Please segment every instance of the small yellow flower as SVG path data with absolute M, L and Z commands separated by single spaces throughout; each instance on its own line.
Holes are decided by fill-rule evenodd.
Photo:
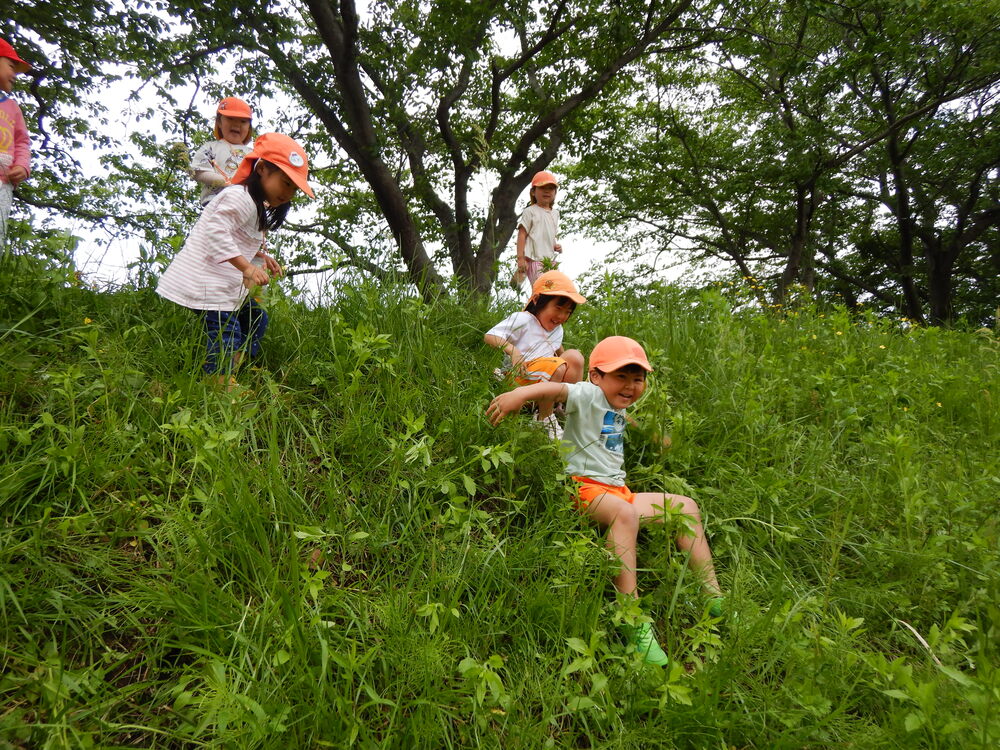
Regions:
M 815 340 L 817 338 L 816 334 L 812 334 L 811 338 Z
M 904 405 L 903 410 L 904 412 L 908 412 L 908 407 L 905 407 Z
M 841 336 L 839 335 L 843 335 L 843 332 L 841 331 L 836 331 L 836 335 Z
M 936 402 L 937 407 L 941 408 L 942 407 L 942 403 L 940 402 Z
M 92 323 L 92 321 L 89 317 L 85 317 L 84 320 L 84 324 L 88 324 L 88 325 Z
M 884 350 L 885 349 L 886 349 L 885 345 L 879 345 L 879 348 Z

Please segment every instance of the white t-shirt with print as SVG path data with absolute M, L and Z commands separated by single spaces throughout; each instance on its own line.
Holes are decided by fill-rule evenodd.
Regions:
M 626 409 L 615 409 L 608 402 L 603 392 L 596 384 L 585 381 L 567 385 L 566 417 L 563 441 L 573 446 L 567 457 L 567 471 L 570 476 L 581 476 L 613 486 L 624 486 L 626 473 L 622 468 L 624 457 L 624 435 L 626 424 Z
M 223 139 L 206 142 L 196 151 L 190 162 L 190 168 L 193 173 L 201 171 L 210 172 L 214 174 L 224 173 L 219 176 L 229 179 L 235 174 L 245 155 L 251 152 L 253 144 L 232 144 Z M 212 186 L 199 183 L 201 187 L 200 201 L 203 206 L 209 203 L 225 186 Z M 212 164 L 218 165 L 218 171 Z
M 559 213 L 557 209 L 553 208 L 549 210 L 542 208 L 536 204 L 531 204 L 523 211 L 517 225 L 525 227 L 527 234 L 527 240 L 525 246 L 525 254 L 526 258 L 538 261 L 556 258 L 556 253 L 554 247 L 557 241 L 559 226 Z

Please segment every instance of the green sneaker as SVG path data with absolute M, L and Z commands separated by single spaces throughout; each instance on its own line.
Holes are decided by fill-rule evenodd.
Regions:
M 670 664 L 669 659 L 658 643 L 653 632 L 652 624 L 647 622 L 635 626 L 623 625 L 622 628 L 626 636 L 635 648 L 636 652 L 642 656 L 645 662 L 659 666 L 666 666 Z
M 721 618 L 725 616 L 725 596 L 717 596 L 709 599 L 707 610 L 708 614 L 713 618 Z

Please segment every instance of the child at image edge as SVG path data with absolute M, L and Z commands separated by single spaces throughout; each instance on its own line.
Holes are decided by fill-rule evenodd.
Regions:
M 268 321 L 266 313 L 247 293 L 255 287 L 268 284 L 272 275 L 279 275 L 283 272 L 276 260 L 260 250 L 265 231 L 279 228 L 284 221 L 292 198 L 298 189 L 314 197 L 308 183 L 308 164 L 304 150 L 290 137 L 275 133 L 268 133 L 260 136 L 233 176 L 233 185 L 224 189 L 206 208 L 190 233 L 183 247 L 158 281 L 157 293 L 167 299 L 197 312 L 203 320 L 208 338 L 204 370 L 213 382 L 230 387 L 238 387 L 232 374 L 241 363 L 245 350 L 251 359 L 257 356 Z M 255 258 L 263 262 L 263 268 L 254 264 Z
M 549 171 L 540 171 L 532 177 L 529 204 L 522 213 L 518 222 L 518 232 L 516 244 L 518 284 L 521 274 L 525 275 L 532 286 L 543 272 L 546 262 L 551 267 L 555 265 L 556 254 L 562 252 L 562 248 L 557 239 L 559 227 L 559 214 L 554 205 L 557 189 L 557 178 Z
M 607 544 L 622 563 L 614 582 L 616 589 L 624 596 L 638 597 L 636 574 L 636 544 L 640 525 L 651 522 L 663 522 L 665 509 L 672 508 L 691 518 L 690 533 L 677 537 L 678 548 L 689 553 L 690 565 L 701 575 L 703 588 L 710 594 L 709 614 L 721 617 L 723 601 L 696 501 L 688 497 L 661 493 L 633 493 L 625 484 L 625 473 L 622 469 L 626 408 L 636 402 L 645 390 L 647 372 L 653 371 L 642 348 L 634 339 L 615 335 L 599 342 L 592 352 L 589 363 L 589 382 L 570 384 L 547 382 L 523 386 L 494 398 L 486 412 L 494 425 L 529 401 L 558 400 L 566 402 L 565 442 L 569 444 L 567 469 L 579 488 L 578 509 L 607 531 Z M 635 626 L 626 626 L 626 634 L 646 662 L 663 666 L 670 663 L 656 639 L 649 622 Z
M 558 271 L 550 271 L 543 274 L 533 283 L 532 294 L 524 311 L 514 313 L 490 329 L 484 336 L 484 342 L 505 352 L 505 370 L 514 374 L 515 383 L 522 385 L 544 381 L 555 383 L 576 383 L 582 378 L 584 359 L 578 350 L 563 350 L 563 326 L 574 312 L 576 305 L 586 302 L 566 275 Z M 539 397 L 537 417 L 553 440 L 561 438 L 561 430 L 553 413 L 554 400 Z
M 252 111 L 247 103 L 235 97 L 227 97 L 219 102 L 213 131 L 216 140 L 205 143 L 196 152 L 190 163 L 191 177 L 202 186 L 200 201 L 203 208 L 227 186 L 232 183 L 232 178 L 245 156 L 251 151 L 252 127 Z
M 6 245 L 6 229 L 11 208 L 14 188 L 30 175 L 30 142 L 24 119 L 19 107 L 8 95 L 12 92 L 14 79 L 18 73 L 25 73 L 31 69 L 30 65 L 21 59 L 7 41 L 0 39 L 0 256 L 4 252 Z

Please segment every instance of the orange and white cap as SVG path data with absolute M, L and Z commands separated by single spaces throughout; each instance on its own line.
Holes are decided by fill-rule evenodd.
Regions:
M 299 188 L 311 198 L 316 197 L 307 182 L 308 174 L 308 161 L 305 152 L 297 142 L 288 136 L 277 133 L 265 133 L 257 138 L 252 151 L 246 155 L 231 180 L 233 184 L 241 183 L 249 177 L 258 159 L 262 159 L 280 168 L 295 184 Z
M 536 172 L 531 181 L 532 188 L 544 185 L 551 185 L 558 187 L 558 181 L 554 174 L 548 171 L 542 171 Z
M 17 73 L 27 73 L 31 68 L 30 64 L 21 59 L 17 54 L 10 43 L 0 38 L 0 57 L 4 57 L 13 61 L 15 69 Z
M 600 341 L 594 348 L 591 353 L 588 366 L 588 371 L 596 369 L 606 373 L 614 371 L 631 364 L 639 365 L 648 372 L 654 371 L 641 345 L 636 341 L 630 338 L 622 336 L 611 336 Z
M 253 117 L 252 111 L 246 102 L 236 97 L 228 97 L 222 99 L 219 103 L 217 109 L 217 114 L 220 114 L 235 118 L 252 119 Z
M 542 274 L 536 280 L 532 286 L 532 295 L 528 302 L 535 301 L 540 295 L 561 296 L 567 297 L 577 304 L 586 304 L 586 298 L 579 294 L 571 279 L 565 274 L 555 269 Z

